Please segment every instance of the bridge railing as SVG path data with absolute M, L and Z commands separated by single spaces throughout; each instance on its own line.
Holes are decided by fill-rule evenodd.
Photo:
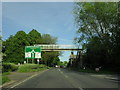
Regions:
M 53 45 L 49 44 L 51 45 L 38 44 L 39 45 L 33 45 L 35 46 L 39 46 L 43 49 L 77 49 L 79 48 L 74 45 Z

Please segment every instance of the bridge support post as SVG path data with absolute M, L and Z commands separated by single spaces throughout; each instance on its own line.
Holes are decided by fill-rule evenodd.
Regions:
M 80 53 L 80 68 L 84 67 L 83 66 L 82 54 L 82 50 Z
M 82 52 L 80 51 L 79 50 L 77 56 L 78 54 L 78 56 L 77 60 L 78 58 L 77 63 L 78 66 L 77 66 L 80 70 L 83 66 L 82 56 Z

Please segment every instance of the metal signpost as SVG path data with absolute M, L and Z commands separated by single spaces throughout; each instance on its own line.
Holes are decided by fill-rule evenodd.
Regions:
M 27 59 L 27 63 L 28 63 L 28 59 L 32 59 L 32 64 L 34 60 L 35 59 L 39 60 L 40 57 L 41 59 L 41 50 L 40 46 L 26 46 L 25 49 L 25 58 Z

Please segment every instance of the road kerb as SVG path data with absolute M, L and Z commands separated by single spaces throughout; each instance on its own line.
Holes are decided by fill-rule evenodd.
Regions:
M 15 82 L 16 81 L 11 81 L 9 82 L 8 82 L 0 86 L 0 88 L 1 88 L 5 86 L 9 85 Z

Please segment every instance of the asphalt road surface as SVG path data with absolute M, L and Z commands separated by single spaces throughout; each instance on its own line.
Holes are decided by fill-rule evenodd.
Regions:
M 79 90 L 84 90 L 84 88 L 118 88 L 118 82 L 112 81 L 107 79 L 94 77 L 90 74 L 78 72 L 65 69 L 57 68 L 53 68 L 36 76 L 20 84 L 13 88 L 79 88 Z

